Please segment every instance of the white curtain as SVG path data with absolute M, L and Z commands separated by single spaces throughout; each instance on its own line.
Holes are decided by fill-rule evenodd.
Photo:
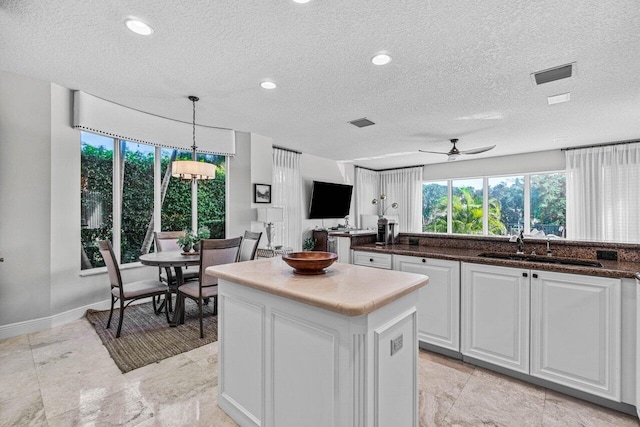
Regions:
M 566 151 L 567 193 L 567 238 L 640 243 L 640 143 L 634 143 L 570 150 Z
M 300 251 L 302 248 L 302 220 L 303 216 L 302 199 L 302 179 L 300 167 L 300 153 L 279 149 L 274 147 L 273 152 L 273 191 L 272 206 L 284 207 L 284 222 L 275 224 L 275 236 L 274 243 L 283 245 L 291 248 L 295 251 Z
M 361 218 L 362 215 L 375 215 L 377 212 L 377 207 L 371 203 L 374 198 L 379 198 L 380 194 L 380 183 L 379 172 L 367 169 L 355 167 L 354 193 L 355 207 L 354 212 L 356 217 L 354 223 L 359 228 L 364 228 Z
M 399 218 L 399 232 L 421 232 L 422 226 L 422 191 L 423 169 L 422 167 L 409 168 L 385 171 L 379 172 L 381 193 L 386 195 L 385 207 L 388 215 L 397 215 Z M 394 202 L 398 203 L 398 208 L 395 210 L 389 207 Z

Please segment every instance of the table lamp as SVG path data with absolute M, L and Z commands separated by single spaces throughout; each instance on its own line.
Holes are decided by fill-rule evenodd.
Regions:
M 268 242 L 267 247 L 268 249 L 272 249 L 272 236 L 273 226 L 275 222 L 284 222 L 284 208 L 280 207 L 270 207 L 266 208 L 257 208 L 257 221 L 262 222 L 265 224 L 267 238 Z

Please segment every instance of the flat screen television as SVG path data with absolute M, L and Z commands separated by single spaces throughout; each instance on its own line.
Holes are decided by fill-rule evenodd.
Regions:
M 309 219 L 318 219 L 343 218 L 349 214 L 353 186 L 349 185 L 314 181 L 313 185 L 309 215 Z

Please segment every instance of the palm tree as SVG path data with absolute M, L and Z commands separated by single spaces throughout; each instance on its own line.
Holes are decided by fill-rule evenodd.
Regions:
M 483 214 L 482 195 L 474 193 L 473 188 L 469 187 L 463 187 L 455 190 L 452 200 L 452 231 L 456 234 L 482 234 L 483 228 Z M 423 231 L 442 232 L 447 232 L 447 195 L 439 198 L 423 227 Z M 498 199 L 492 198 L 488 202 L 488 217 L 489 233 L 502 235 L 506 233 L 506 227 L 501 220 L 501 205 Z

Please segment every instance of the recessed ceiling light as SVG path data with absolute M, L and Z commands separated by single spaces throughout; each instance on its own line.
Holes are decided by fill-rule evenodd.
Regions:
M 553 96 L 549 96 L 548 99 L 548 105 L 552 105 L 556 104 L 570 101 L 570 93 L 563 93 L 565 94 L 561 94 Z
M 264 81 L 260 83 L 260 86 L 265 89 L 271 90 L 276 88 L 277 86 L 274 82 L 268 81 Z
M 129 18 L 125 20 L 125 24 L 129 30 L 140 35 L 150 35 L 155 31 L 149 25 L 137 19 L 133 18 Z
M 311 0 L 292 0 L 295 2 L 300 4 L 304 4 L 309 2 Z
M 392 58 L 388 54 L 383 53 L 379 54 L 378 54 L 371 58 L 371 62 L 376 65 L 385 65 L 391 62 Z

